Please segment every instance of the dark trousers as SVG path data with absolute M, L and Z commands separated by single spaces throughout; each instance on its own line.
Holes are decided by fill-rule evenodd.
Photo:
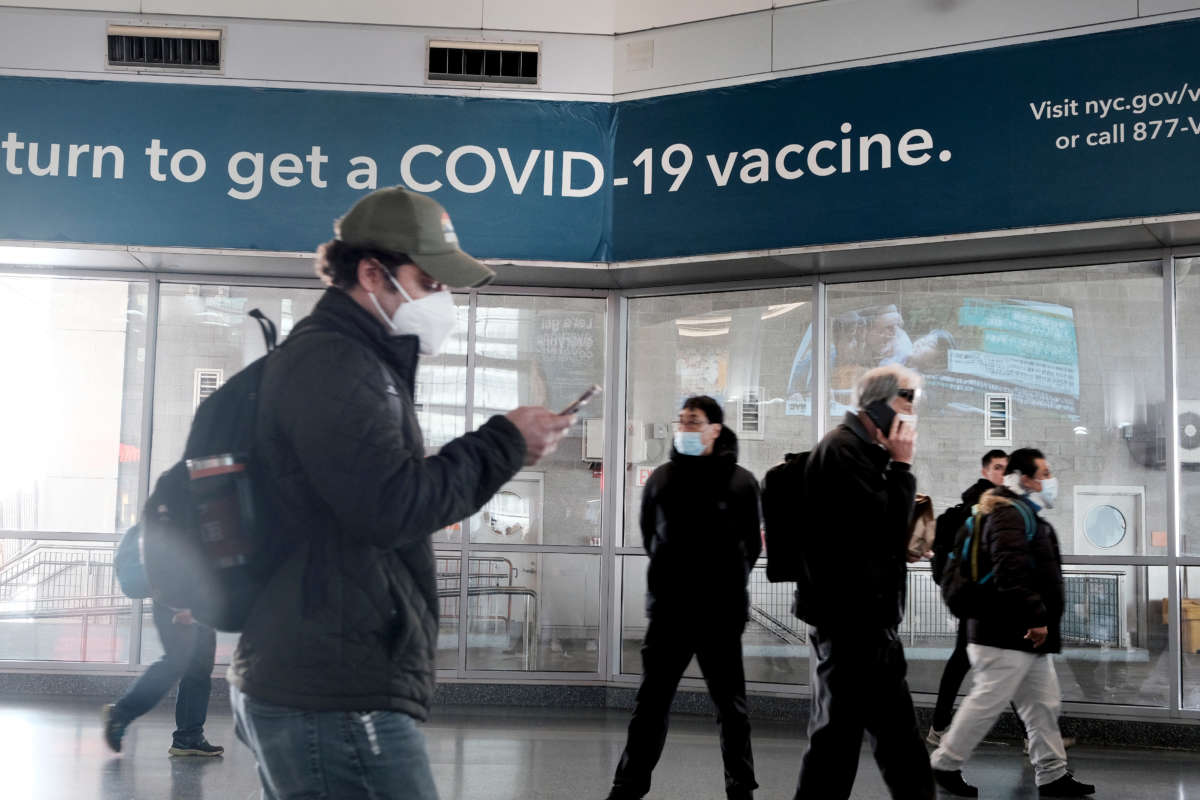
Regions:
M 746 698 L 741 643 L 744 622 L 698 628 L 694 622 L 651 617 L 642 649 L 643 673 L 628 731 L 627 743 L 614 776 L 614 794 L 624 797 L 640 798 L 650 790 L 652 772 L 661 755 L 667 735 L 669 710 L 679 682 L 692 657 L 696 657 L 717 712 L 726 791 L 731 797 L 746 796 L 756 788 Z
M 962 683 L 970 669 L 970 663 L 967 654 L 967 621 L 960 619 L 954 649 L 944 668 L 939 685 L 937 700 L 931 726 L 938 731 L 945 731 L 952 721 L 955 701 Z
M 810 664 L 812 707 L 809 724 L 809 746 L 804 755 L 795 798 L 799 800 L 844 800 L 850 796 L 856 775 L 864 732 L 869 736 L 875 759 L 892 798 L 899 800 L 931 800 L 936 796 L 928 754 L 919 732 L 906 677 L 906 660 L 895 629 L 852 629 L 829 634 L 810 627 Z
M 164 652 L 163 656 L 146 670 L 116 703 L 114 714 L 128 723 L 150 710 L 166 695 L 175 683 L 179 683 L 176 705 L 176 729 L 173 740 L 177 744 L 191 744 L 202 738 L 211 690 L 211 677 L 215 655 L 215 631 L 201 624 L 179 624 L 171 622 L 175 612 L 165 605 L 153 603 L 153 618 Z
M 960 620 L 954 649 L 944 668 L 939 687 L 937 700 L 931 724 L 935 731 L 944 731 L 948 729 L 952 721 L 954 713 L 954 704 L 963 681 L 971 667 L 967 652 L 967 620 Z M 1013 713 L 1024 736 L 1025 726 L 1016 710 L 1015 704 L 1010 703 Z

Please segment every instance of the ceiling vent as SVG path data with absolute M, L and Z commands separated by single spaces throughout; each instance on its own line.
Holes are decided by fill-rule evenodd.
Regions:
M 431 81 L 525 85 L 537 85 L 539 81 L 540 54 L 538 45 L 528 44 L 508 44 L 489 42 L 460 42 L 435 40 L 428 43 L 428 65 L 427 78 Z
M 217 29 L 198 29 L 140 26 L 109 25 L 107 33 L 107 63 L 109 67 L 126 68 L 176 70 L 220 70 L 222 61 L 221 31 Z

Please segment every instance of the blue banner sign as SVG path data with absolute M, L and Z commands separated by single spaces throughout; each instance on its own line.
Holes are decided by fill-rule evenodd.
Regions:
M 449 209 L 466 249 L 484 258 L 564 261 L 621 261 L 992 230 L 1200 211 L 1200 72 L 1192 55 L 1200 41 L 1200 21 L 1186 21 L 613 104 L 0 77 L 0 239 L 308 252 L 331 235 L 331 221 L 371 187 L 400 184 L 432 194 Z M 1014 346 L 992 334 L 997 356 Z
M 610 258 L 609 191 L 604 182 L 612 134 L 613 106 L 602 103 L 568 103 L 433 96 L 260 89 L 239 87 L 0 78 L 0 239 L 294 251 L 309 251 L 332 236 L 332 221 L 370 188 L 400 184 L 434 195 L 450 211 L 464 249 L 484 257 L 599 262 Z
M 1193 54 L 1200 41 L 1200 23 L 1188 21 L 778 80 L 619 104 L 614 164 L 614 253 L 622 260 L 959 233 L 1198 211 L 1200 200 L 1200 71 Z

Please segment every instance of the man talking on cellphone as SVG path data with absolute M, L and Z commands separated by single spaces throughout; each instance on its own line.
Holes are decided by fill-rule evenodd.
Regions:
M 855 392 L 857 412 L 847 412 L 841 424 L 827 434 L 809 456 L 805 471 L 806 495 L 810 500 L 809 518 L 802 522 L 805 532 L 805 570 L 809 576 L 797 598 L 797 612 L 811 625 L 809 634 L 812 705 L 808 730 L 809 744 L 802 763 L 795 800 L 845 800 L 852 792 L 864 733 L 870 738 L 875 758 L 892 798 L 929 800 L 936 795 L 928 755 L 919 732 L 906 679 L 906 662 L 897 629 L 905 613 L 908 529 L 917 484 L 911 470 L 916 441 L 916 407 L 922 379 L 915 372 L 893 363 L 870 370 L 858 380 Z

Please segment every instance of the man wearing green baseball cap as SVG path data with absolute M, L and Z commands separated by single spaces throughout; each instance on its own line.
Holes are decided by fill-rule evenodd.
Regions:
M 317 271 L 330 288 L 267 362 L 260 387 L 255 450 L 263 491 L 277 510 L 283 558 L 249 615 L 228 673 L 238 737 L 254 751 L 265 797 L 397 798 L 435 800 L 437 795 L 418 722 L 426 719 L 433 693 L 438 600 L 432 533 L 470 516 L 519 470 L 552 452 L 575 418 L 528 406 L 500 415 L 426 456 L 413 397 L 419 354 L 436 354 L 455 327 L 457 312 L 449 289 L 483 285 L 495 273 L 461 250 L 448 213 L 432 198 L 395 186 L 366 195 L 334 225 L 336 237 L 319 249 Z

